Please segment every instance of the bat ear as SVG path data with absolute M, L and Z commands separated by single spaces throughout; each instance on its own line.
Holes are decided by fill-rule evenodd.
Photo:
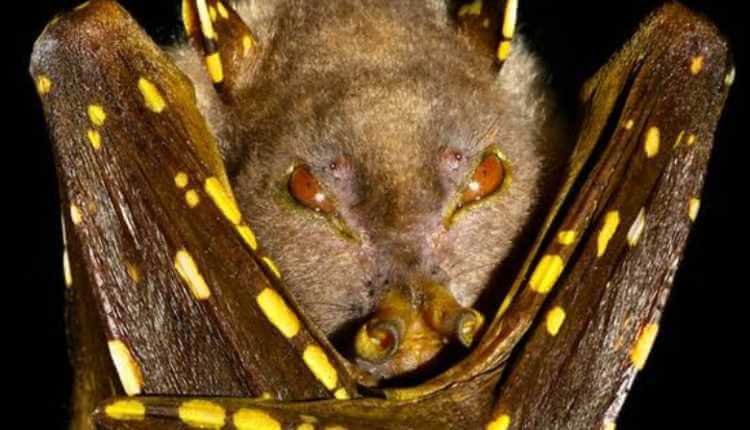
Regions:
M 182 0 L 182 14 L 184 27 L 191 45 L 203 56 L 206 71 L 210 79 L 220 96 L 225 99 L 230 98 L 241 88 L 254 68 L 258 57 L 258 48 L 256 40 L 248 27 L 237 12 L 229 5 L 219 0 Z
M 487 1 L 479 0 L 456 0 L 451 8 L 453 16 L 460 33 L 469 39 L 482 50 L 495 57 L 498 71 L 510 55 L 517 20 L 518 0 L 491 0 Z

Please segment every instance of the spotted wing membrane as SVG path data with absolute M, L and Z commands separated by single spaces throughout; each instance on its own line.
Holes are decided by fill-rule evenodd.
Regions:
M 36 43 L 31 66 L 54 144 L 68 239 L 69 287 L 72 339 L 77 340 L 76 369 L 85 368 L 94 384 L 110 381 L 109 386 L 94 390 L 80 389 L 78 403 L 90 405 L 105 395 L 128 394 L 262 396 L 278 399 L 317 399 L 354 395 L 352 380 L 333 349 L 307 323 L 284 293 L 274 261 L 263 252 L 236 206 L 212 136 L 197 109 L 192 84 L 116 2 L 96 0 L 53 21 Z M 102 354 L 114 363 L 114 367 L 102 361 Z M 113 373 L 118 375 L 116 387 L 112 388 Z

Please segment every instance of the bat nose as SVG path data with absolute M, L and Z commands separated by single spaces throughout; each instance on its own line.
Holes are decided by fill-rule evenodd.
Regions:
M 484 323 L 484 317 L 476 310 L 460 306 L 453 296 L 443 285 L 427 281 L 398 284 L 389 290 L 380 302 L 370 319 L 360 327 L 355 338 L 355 351 L 360 364 L 376 376 L 386 378 L 416 370 L 428 363 L 450 342 L 457 342 L 469 348 L 476 338 Z

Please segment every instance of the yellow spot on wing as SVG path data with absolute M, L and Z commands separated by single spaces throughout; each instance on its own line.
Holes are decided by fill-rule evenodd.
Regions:
M 191 13 L 192 9 L 191 0 L 182 0 L 182 19 L 186 34 L 190 36 L 194 33 L 195 29 L 195 24 L 192 18 L 192 14 Z
M 265 256 L 261 258 L 261 259 L 266 266 L 272 273 L 277 279 L 281 279 L 282 276 L 280 271 L 271 258 Z
M 151 82 L 145 78 L 141 77 L 138 82 L 138 87 L 144 99 L 146 107 L 156 113 L 161 113 L 166 106 L 166 104 L 158 88 Z
M 630 130 L 633 128 L 634 124 L 634 120 L 630 119 L 625 123 L 624 129 L 625 128 L 626 130 Z
M 498 417 L 492 421 L 486 426 L 486 430 L 507 430 L 509 427 L 511 422 L 510 418 L 507 414 L 503 414 Z
M 124 390 L 128 396 L 136 395 L 141 393 L 143 385 L 143 377 L 139 366 L 128 347 L 121 341 L 116 339 L 108 341 L 108 348 L 113 362 Z
M 195 190 L 191 189 L 192 190 L 188 190 L 185 194 L 185 198 L 186 202 L 190 208 L 194 208 L 196 206 L 200 203 L 200 198 L 198 194 Z
M 223 73 L 223 69 L 219 52 L 215 52 L 205 57 L 206 66 L 210 77 L 213 83 L 218 83 L 222 82 L 224 78 Z
M 518 0 L 507 0 L 504 14 L 502 30 L 502 34 L 504 38 L 509 39 L 513 37 L 515 30 L 517 20 L 517 16 Z
M 337 389 L 334 394 L 335 399 L 344 400 L 350 399 L 350 396 L 346 389 L 342 387 L 342 388 Z
M 627 241 L 629 246 L 632 247 L 636 246 L 643 232 L 645 225 L 645 209 L 641 208 L 636 218 L 630 228 L 627 235 Z
M 63 268 L 64 280 L 66 287 L 70 288 L 73 284 L 73 280 L 72 275 L 68 252 L 66 248 L 63 252 Z
M 657 155 L 659 151 L 660 141 L 660 133 L 658 128 L 651 126 L 647 131 L 644 142 L 644 150 L 646 154 L 647 158 L 652 158 Z
M 120 400 L 106 406 L 105 409 L 105 414 L 109 417 L 116 420 L 144 420 L 146 407 L 138 400 Z
M 255 235 L 249 227 L 245 225 L 238 225 L 237 230 L 240 235 L 248 246 L 249 246 L 251 250 L 256 251 L 258 246 L 257 245 L 257 241 Z
M 529 284 L 532 290 L 543 294 L 550 291 L 558 279 L 563 269 L 564 264 L 562 258 L 558 255 L 545 255 L 537 265 L 529 281 Z
M 213 6 L 209 5 L 208 8 L 210 17 L 212 22 L 215 22 L 217 19 L 217 12 L 215 8 Z
M 187 174 L 183 172 L 178 172 L 174 178 L 175 184 L 178 188 L 182 188 L 186 187 L 189 181 L 189 178 Z
M 94 125 L 99 126 L 103 125 L 107 117 L 106 113 L 101 105 L 92 104 L 88 106 L 87 112 L 90 120 Z
M 181 421 L 193 427 L 204 429 L 219 429 L 223 427 L 225 423 L 225 409 L 219 405 L 212 402 L 201 400 L 191 400 L 182 403 L 178 409 L 178 415 Z
M 52 87 L 52 82 L 45 74 L 41 74 L 37 76 L 35 81 L 37 93 L 41 96 L 49 93 Z
M 511 45 L 510 41 L 503 41 L 499 44 L 497 56 L 500 61 L 504 61 L 509 57 L 511 50 Z
M 463 17 L 467 15 L 480 15 L 482 11 L 482 0 L 474 0 L 472 3 L 461 6 L 458 12 L 458 17 Z
M 597 238 L 597 257 L 603 256 L 611 239 L 614 235 L 620 223 L 619 211 L 610 211 L 605 215 L 604 224 L 601 229 Z
M 296 430 L 315 430 L 315 428 L 313 424 L 307 423 L 303 423 L 298 426 L 297 426 Z
M 204 188 L 206 192 L 223 215 L 234 224 L 239 224 L 241 220 L 241 213 L 233 199 L 224 189 L 220 181 L 214 177 L 210 177 L 205 181 Z
M 735 78 L 736 74 L 736 70 L 733 66 L 730 71 L 726 74 L 724 81 L 724 84 L 728 87 L 732 85 L 733 85 Z
M 261 310 L 269 321 L 287 338 L 292 338 L 300 331 L 300 321 L 294 312 L 287 304 L 283 297 L 277 292 L 271 288 L 266 288 L 257 296 L 256 300 Z
M 280 423 L 266 412 L 256 409 L 240 409 L 234 414 L 233 421 L 235 427 L 239 430 L 281 430 L 282 428 Z
M 603 426 L 603 430 L 615 430 L 616 426 L 616 424 L 615 423 L 611 421 L 606 421 Z
M 222 18 L 227 19 L 229 18 L 229 12 L 221 1 L 217 2 L 217 9 L 219 13 L 219 14 Z
M 555 336 L 558 334 L 560 328 L 565 320 L 566 314 L 563 308 L 559 306 L 556 306 L 547 313 L 546 318 L 546 327 L 547 331 L 550 335 Z
M 688 207 L 688 215 L 690 220 L 694 222 L 696 219 L 700 209 L 700 205 L 701 203 L 700 199 L 696 198 L 692 198 L 689 200 Z
M 691 74 L 696 75 L 702 70 L 704 62 L 704 58 L 701 56 L 696 56 L 691 60 L 690 69 Z
M 87 132 L 87 137 L 92 147 L 96 150 L 100 149 L 102 140 L 101 141 L 101 136 L 99 132 L 95 130 L 91 129 L 90 128 Z
M 187 285 L 196 299 L 201 300 L 207 299 L 212 295 L 203 277 L 200 273 L 194 260 L 190 254 L 184 249 L 180 249 L 176 254 L 174 264 L 175 268 L 180 276 Z
M 559 232 L 558 237 L 558 242 L 563 245 L 570 245 L 575 242 L 576 236 L 577 236 L 575 231 L 573 230 L 564 230 Z
M 82 214 L 80 210 L 75 204 L 71 204 L 70 207 L 70 214 L 71 220 L 74 225 L 79 225 L 82 221 Z
M 129 262 L 126 262 L 126 270 L 128 274 L 128 275 L 135 284 L 139 283 L 141 278 L 140 272 L 137 266 Z
M 630 352 L 631 361 L 634 367 L 638 370 L 642 370 L 645 364 L 658 333 L 659 325 L 652 323 L 643 328 L 637 340 Z
M 217 36 L 214 30 L 212 23 L 210 19 L 210 14 L 207 7 L 206 0 L 197 0 L 196 3 L 198 14 L 202 32 L 205 37 L 209 39 L 216 40 Z
M 688 146 L 692 146 L 695 142 L 696 138 L 695 134 L 689 134 L 687 139 L 686 143 Z
M 333 390 L 336 386 L 338 381 L 338 377 L 336 369 L 332 365 L 323 349 L 316 345 L 308 345 L 303 353 L 303 360 L 316 378 L 329 390 Z

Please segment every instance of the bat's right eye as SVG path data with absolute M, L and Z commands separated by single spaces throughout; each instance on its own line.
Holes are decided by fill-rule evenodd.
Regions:
M 306 165 L 299 165 L 294 168 L 289 178 L 288 188 L 290 193 L 298 203 L 310 209 L 327 214 L 332 214 L 335 209 L 334 203 L 325 192 L 317 179 Z

